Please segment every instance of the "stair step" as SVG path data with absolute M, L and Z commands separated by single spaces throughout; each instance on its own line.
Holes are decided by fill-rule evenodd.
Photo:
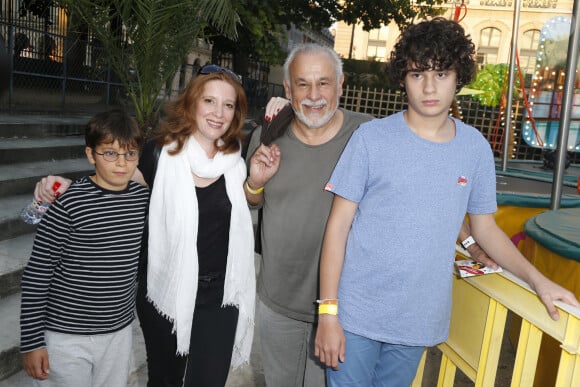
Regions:
M 25 163 L 50 160 L 58 160 L 74 158 L 85 158 L 85 141 L 83 136 L 69 136 L 65 137 L 57 137 L 40 139 L 36 138 L 31 139 L 25 138 L 13 138 L 0 140 L 0 164 L 4 165 L 8 164 Z
M 35 226 L 25 223 L 20 217 L 20 212 L 32 199 L 32 195 L 30 192 L 29 194 L 23 195 L 12 196 L 4 198 L 0 198 L 0 235 L 2 235 L 2 239 L 10 239 L 18 236 L 35 232 Z
M 59 175 L 74 179 L 93 172 L 94 168 L 86 158 L 75 158 L 73 159 L 43 161 L 5 165 L 0 165 L 0 197 L 3 197 L 20 194 L 28 194 L 32 196 L 35 185 L 42 177 L 49 175 Z
M 27 234 L 14 238 L 0 241 L 0 298 L 6 297 L 20 291 L 20 283 L 23 270 L 28 261 L 32 248 L 34 238 L 34 234 Z
M 14 195 L 5 197 L 0 199 L 0 223 L 14 218 L 19 218 L 19 214 L 22 208 L 26 205 L 33 199 L 33 190 L 26 194 Z
M 0 381 L 17 372 L 21 369 L 21 360 L 19 351 L 20 329 L 19 325 L 20 295 L 19 293 L 0 299 L 0 324 L 2 328 L 0 331 Z
M 71 116 L 69 117 L 59 116 L 37 115 L 23 116 L 0 115 L 0 138 L 25 137 L 43 137 L 58 136 L 79 135 L 84 134 L 85 127 L 91 116 Z

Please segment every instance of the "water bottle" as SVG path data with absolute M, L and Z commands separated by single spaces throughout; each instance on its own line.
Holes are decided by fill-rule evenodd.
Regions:
M 43 203 L 33 199 L 27 206 L 22 209 L 20 216 L 26 223 L 34 225 L 39 223 L 42 217 L 50 207 L 51 203 Z M 55 193 L 61 185 L 59 182 L 55 182 L 52 187 L 52 189 Z

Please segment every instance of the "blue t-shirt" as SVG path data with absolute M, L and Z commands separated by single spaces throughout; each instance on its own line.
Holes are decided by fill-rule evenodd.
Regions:
M 450 142 L 436 143 L 423 139 L 410 130 L 401 112 L 386 118 L 374 120 L 361 125 L 349 141 L 325 189 L 356 203 L 359 203 L 348 238 L 344 265 L 339 286 L 339 316 L 344 330 L 381 342 L 417 346 L 430 346 L 445 341 L 448 336 L 451 301 L 451 290 L 455 244 L 465 213 L 486 214 L 496 212 L 495 168 L 492 150 L 488 142 L 476 129 L 456 120 L 456 135 Z

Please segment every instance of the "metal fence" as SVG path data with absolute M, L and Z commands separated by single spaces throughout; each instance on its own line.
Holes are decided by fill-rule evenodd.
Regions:
M 0 96 L 0 112 L 54 113 L 59 114 L 84 113 L 102 110 L 111 105 L 119 105 L 131 109 L 124 87 L 118 80 L 107 61 L 102 48 L 88 31 L 64 32 L 50 26 L 40 29 L 41 24 L 37 23 L 15 24 L 14 22 L 0 21 L 0 44 L 4 44 L 12 70 L 9 75 L 9 89 Z M 250 116 L 259 115 L 264 109 L 268 100 L 274 96 L 284 95 L 283 86 L 245 76 L 242 82 L 248 98 Z M 199 68 L 205 64 L 190 56 L 180 67 L 171 81 L 167 83 L 159 98 L 163 100 L 170 99 L 181 91 Z M 196 48 L 208 53 L 212 51 L 206 41 L 199 41 Z
M 102 48 L 93 42 L 88 34 L 67 34 L 51 29 L 40 30 L 32 26 L 24 26 L 0 21 L 0 27 L 4 40 L 12 70 L 10 77 L 8 90 L 0 97 L 0 111 L 15 112 L 21 111 L 32 112 L 52 112 L 56 113 L 93 111 L 107 105 L 123 103 L 124 94 L 122 85 L 116 81 L 113 73 L 102 55 Z

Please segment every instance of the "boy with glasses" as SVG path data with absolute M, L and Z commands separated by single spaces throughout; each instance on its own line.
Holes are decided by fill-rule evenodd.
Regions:
M 132 342 L 131 324 L 134 320 L 135 288 L 142 234 L 146 218 L 149 190 L 141 185 L 130 180 L 136 168 L 144 138 L 135 120 L 121 110 L 116 109 L 95 115 L 88 123 L 85 135 L 87 159 L 95 168 L 95 174 L 83 177 L 73 183 L 66 192 L 55 201 L 38 226 L 31 256 L 22 277 L 21 332 L 21 350 L 23 354 L 23 368 L 34 380 L 33 385 L 66 386 L 126 386 L 130 365 Z

